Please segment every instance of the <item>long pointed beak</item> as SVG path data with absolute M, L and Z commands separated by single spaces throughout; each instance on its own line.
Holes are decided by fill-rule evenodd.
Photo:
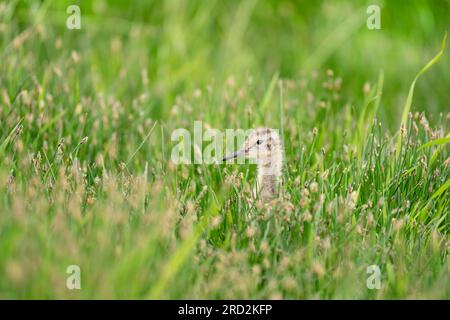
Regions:
M 245 150 L 243 148 L 242 150 L 235 152 L 226 156 L 222 159 L 222 162 L 224 162 L 231 159 L 234 159 L 244 154 L 245 154 Z

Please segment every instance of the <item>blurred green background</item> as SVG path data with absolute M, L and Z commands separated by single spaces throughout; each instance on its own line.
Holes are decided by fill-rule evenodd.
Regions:
M 410 86 L 417 73 L 438 53 L 449 24 L 449 1 L 218 1 L 132 1 L 72 0 L 36 1 L 0 0 L 0 298 L 365 298 L 449 298 L 449 196 L 450 180 L 448 140 L 450 69 L 449 50 L 417 81 L 411 110 L 415 112 L 403 134 L 396 137 Z M 268 206 L 253 201 L 254 166 L 176 165 L 170 161 L 171 149 L 170 135 L 177 127 L 192 130 L 193 120 L 203 120 L 203 128 L 254 128 L 261 125 L 281 129 L 285 153 L 282 197 Z M 66 290 L 66 267 L 74 263 L 81 266 L 83 291 Z M 383 274 L 383 290 L 366 290 L 366 267 L 378 263 Z M 66 8 L 74 3 L 81 7 L 81 30 L 68 30 Z M 381 31 L 366 28 L 368 5 L 381 6 Z M 372 121 L 376 112 L 381 124 Z M 376 84 L 384 73 L 384 83 Z
M 3 29 L 2 45 L 13 40 L 18 31 L 33 23 L 47 26 L 45 33 L 46 39 L 61 38 L 64 49 L 80 51 L 86 61 L 80 74 L 90 69 L 95 76 L 83 76 L 80 86 L 80 92 L 115 92 L 119 97 L 139 92 L 139 79 L 120 80 L 121 71 L 131 75 L 139 75 L 142 69 L 147 70 L 152 104 L 148 113 L 152 118 L 166 120 L 178 94 L 192 91 L 216 81 L 223 81 L 232 75 L 240 80 L 251 74 L 263 93 L 275 73 L 279 72 L 281 78 L 298 78 L 318 70 L 331 69 L 346 82 L 342 95 L 346 97 L 342 102 L 357 105 L 363 100 L 363 88 L 365 83 L 375 84 L 381 71 L 385 72 L 385 84 L 379 117 L 392 129 L 397 129 L 402 108 L 411 82 L 418 71 L 438 50 L 450 20 L 449 1 L 274 1 L 181 1 L 177 0 L 157 1 L 10 1 L 5 17 L 14 17 Z M 413 110 L 425 110 L 432 116 L 449 110 L 450 61 L 447 53 L 440 62 L 420 80 L 415 92 Z M 65 27 L 66 9 L 69 4 L 77 4 L 81 7 L 82 30 L 69 30 Z M 381 7 L 381 30 L 369 30 L 366 26 L 367 6 L 376 3 Z M 31 59 L 41 59 L 42 68 L 46 67 L 44 61 L 54 59 L 54 51 L 44 40 Z

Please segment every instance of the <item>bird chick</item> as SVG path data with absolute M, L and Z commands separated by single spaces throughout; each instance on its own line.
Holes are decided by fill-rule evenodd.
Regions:
M 243 147 L 238 151 L 224 157 L 222 162 L 242 156 L 256 161 L 257 167 L 257 184 L 255 190 L 256 192 L 263 201 L 268 201 L 276 197 L 278 193 L 281 180 L 281 175 L 283 156 L 283 147 L 277 130 L 269 128 L 258 128 L 251 131 L 244 143 Z

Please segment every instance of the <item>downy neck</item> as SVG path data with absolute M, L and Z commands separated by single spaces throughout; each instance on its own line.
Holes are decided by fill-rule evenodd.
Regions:
M 258 179 L 258 189 L 259 195 L 263 200 L 267 200 L 275 198 L 277 194 L 281 178 L 282 161 L 282 157 L 274 157 L 274 159 L 268 159 L 258 164 L 258 173 L 257 171 Z

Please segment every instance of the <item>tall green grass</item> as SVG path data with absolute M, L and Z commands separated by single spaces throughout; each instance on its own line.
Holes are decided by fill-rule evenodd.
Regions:
M 438 49 L 447 26 L 448 2 L 382 2 L 382 31 L 366 31 L 364 3 L 265 1 L 168 1 L 160 2 L 81 1 L 82 30 L 69 32 L 65 27 L 67 1 L 1 1 L 0 5 L 0 298 L 271 298 L 338 299 L 449 298 L 449 178 L 448 52 Z M 174 165 L 170 160 L 172 145 L 170 135 L 177 127 L 192 130 L 194 120 L 202 120 L 205 128 L 251 128 L 263 125 L 281 129 L 285 150 L 282 197 L 266 205 L 251 198 L 256 173 L 253 165 Z M 81 267 L 81 290 L 66 289 L 66 267 L 75 264 Z M 371 290 L 366 287 L 367 266 L 378 265 L 381 271 L 381 290 Z M 417 80 L 416 72 L 438 53 L 441 59 Z

